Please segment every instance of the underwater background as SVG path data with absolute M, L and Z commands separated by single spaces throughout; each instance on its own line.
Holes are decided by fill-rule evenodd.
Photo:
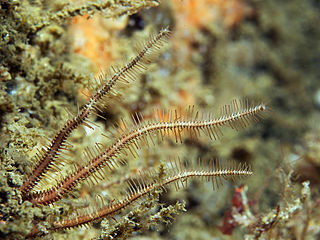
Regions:
M 37 223 L 42 234 L 38 239 L 250 239 L 320 239 L 320 4 L 320 0 L 208 0 L 82 1 L 0 0 L 0 98 L 1 128 L 0 145 L 1 149 L 0 178 L 0 239 L 24 239 L 30 232 Z M 185 139 L 181 145 L 169 139 L 154 146 L 140 148 L 138 155 L 110 177 L 96 185 L 83 184 L 68 196 L 52 206 L 34 206 L 28 201 L 22 201 L 19 189 L 25 177 L 30 174 L 36 153 L 69 117 L 68 112 L 76 113 L 79 106 L 85 104 L 90 93 L 89 89 L 101 71 L 106 71 L 113 65 L 121 65 L 135 54 L 135 47 L 166 26 L 172 31 L 167 46 L 157 60 L 137 79 L 117 91 L 117 97 L 110 98 L 103 112 L 104 119 L 98 116 L 91 118 L 97 126 L 94 131 L 84 128 L 78 129 L 69 139 L 72 148 L 68 154 L 65 166 L 60 169 L 62 175 L 66 175 L 73 165 L 81 165 L 83 150 L 97 142 L 108 143 L 109 139 L 100 136 L 122 118 L 130 119 L 132 114 L 139 111 L 148 121 L 154 109 L 186 108 L 193 105 L 201 112 L 220 112 L 220 107 L 236 99 L 249 99 L 255 103 L 265 102 L 268 110 L 262 120 L 238 131 L 224 130 L 222 138 L 216 141 L 205 139 Z M 215 158 L 249 164 L 255 175 L 232 182 L 227 182 L 213 192 L 211 182 L 191 181 L 184 189 L 169 188 L 159 196 L 134 204 L 120 214 L 94 223 L 88 228 L 78 228 L 57 232 L 47 231 L 51 220 L 70 215 L 77 209 L 95 208 L 97 194 L 109 200 L 123 197 L 123 187 L 108 188 L 108 184 L 113 178 L 126 176 L 145 169 L 158 169 L 160 164 L 175 156 L 190 161 Z M 152 216 L 158 216 L 162 206 L 169 212 L 162 220 L 150 220 Z M 38 187 L 46 187 L 47 181 Z

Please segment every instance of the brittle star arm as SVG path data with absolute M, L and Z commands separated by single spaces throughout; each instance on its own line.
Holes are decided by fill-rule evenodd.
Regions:
M 62 150 L 66 148 L 66 142 L 73 130 L 83 124 L 87 124 L 86 121 L 91 114 L 99 109 L 99 104 L 102 100 L 114 87 L 118 82 L 122 82 L 126 83 L 136 78 L 138 73 L 146 69 L 146 65 L 153 61 L 159 52 L 159 51 L 169 36 L 170 32 L 166 27 L 156 35 L 151 37 L 143 46 L 136 56 L 129 63 L 118 69 L 113 68 L 114 72 L 113 76 L 108 80 L 107 76 L 103 73 L 100 75 L 98 80 L 102 83 L 96 90 L 94 94 L 90 99 L 88 103 L 84 105 L 78 114 L 74 117 L 66 121 L 64 125 L 56 134 L 48 145 L 39 150 L 35 157 L 37 163 L 30 176 L 25 180 L 20 188 L 21 192 L 25 195 L 40 181 L 48 170 L 53 167 Z
M 152 134 L 164 136 L 173 136 L 181 140 L 182 133 L 188 133 L 192 136 L 197 136 L 203 133 L 215 140 L 221 132 L 221 127 L 228 124 L 231 128 L 244 127 L 248 125 L 251 120 L 257 121 L 262 112 L 266 110 L 265 104 L 259 104 L 255 106 L 245 106 L 241 103 L 242 108 L 236 107 L 239 104 L 233 102 L 234 106 L 226 105 L 224 115 L 218 118 L 206 119 L 197 119 L 198 113 L 194 116 L 187 116 L 188 114 L 176 114 L 177 118 L 172 118 L 168 120 L 163 119 L 152 123 L 136 123 L 134 127 L 129 129 L 116 140 L 111 146 L 95 155 L 90 152 L 89 156 L 93 156 L 89 160 L 87 164 L 78 168 L 55 185 L 47 190 L 33 193 L 28 196 L 28 200 L 36 204 L 42 204 L 47 205 L 53 203 L 62 198 L 65 194 L 69 192 L 82 181 L 87 179 L 92 176 L 95 180 L 95 174 L 101 169 L 106 166 L 111 170 L 119 166 L 118 157 L 121 152 L 138 146 L 137 142 L 140 140 L 147 141 L 145 137 L 153 138 Z

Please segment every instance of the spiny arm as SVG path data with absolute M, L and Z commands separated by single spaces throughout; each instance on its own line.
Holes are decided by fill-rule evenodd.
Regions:
M 66 229 L 89 224 L 96 220 L 117 214 L 122 210 L 133 204 L 136 201 L 144 197 L 156 189 L 163 188 L 170 184 L 175 184 L 177 189 L 179 185 L 185 186 L 185 184 L 188 179 L 195 178 L 206 179 L 212 182 L 213 188 L 223 185 L 221 177 L 227 180 L 231 178 L 233 180 L 238 177 L 252 175 L 252 172 L 248 166 L 244 165 L 235 166 L 231 164 L 227 167 L 221 167 L 219 162 L 216 167 L 213 160 L 208 166 L 196 169 L 192 169 L 181 167 L 181 164 L 175 165 L 172 169 L 167 172 L 167 176 L 163 179 L 159 180 L 153 180 L 149 183 L 145 183 L 149 180 L 155 178 L 152 174 L 148 175 L 148 180 L 144 176 L 139 180 L 132 180 L 129 184 L 128 191 L 125 198 L 123 200 L 113 201 L 108 205 L 95 210 L 90 213 L 86 212 L 82 214 L 78 213 L 77 217 L 68 218 L 64 220 L 53 222 L 51 230 Z
M 92 177 L 97 181 L 96 173 L 102 168 L 106 166 L 111 170 L 115 168 L 120 164 L 117 158 L 122 151 L 128 150 L 133 153 L 139 145 L 138 141 L 144 142 L 148 142 L 147 137 L 153 138 L 154 133 L 162 138 L 165 136 L 173 136 L 181 141 L 183 134 L 188 133 L 192 137 L 201 135 L 201 132 L 215 139 L 222 133 L 221 127 L 225 125 L 229 124 L 231 128 L 245 127 L 252 121 L 257 121 L 261 115 L 262 112 L 266 110 L 265 104 L 259 104 L 255 106 L 250 106 L 244 102 L 233 101 L 231 105 L 224 106 L 223 115 L 218 118 L 209 118 L 203 117 L 199 119 L 198 111 L 194 114 L 191 109 L 185 113 L 175 111 L 174 118 L 172 113 L 168 115 L 168 119 L 161 118 L 160 114 L 156 114 L 158 117 L 155 122 L 144 123 L 139 120 L 135 123 L 133 127 L 127 127 L 120 135 L 112 145 L 105 150 L 101 149 L 96 155 L 89 151 L 87 155 L 91 157 L 86 165 L 80 167 L 63 179 L 55 186 L 45 191 L 32 193 L 28 199 L 35 203 L 47 205 L 53 203 L 58 200 L 64 195 L 84 180 Z
M 89 101 L 81 110 L 78 115 L 66 121 L 64 125 L 56 134 L 48 145 L 40 150 L 36 156 L 37 165 L 33 170 L 32 174 L 25 180 L 20 188 L 21 192 L 25 195 L 40 181 L 48 170 L 53 167 L 61 152 L 65 147 L 66 141 L 74 129 L 78 128 L 81 124 L 87 124 L 86 122 L 91 113 L 99 109 L 98 105 L 102 100 L 114 87 L 119 82 L 127 82 L 137 77 L 138 73 L 146 69 L 146 65 L 154 60 L 162 46 L 166 41 L 169 36 L 170 32 L 166 27 L 156 35 L 151 37 L 143 46 L 136 56 L 129 63 L 118 69 L 113 68 L 114 72 L 113 76 L 108 81 L 106 76 L 103 72 L 99 77 L 99 79 L 102 84 L 96 89 L 95 94 L 91 97 Z

